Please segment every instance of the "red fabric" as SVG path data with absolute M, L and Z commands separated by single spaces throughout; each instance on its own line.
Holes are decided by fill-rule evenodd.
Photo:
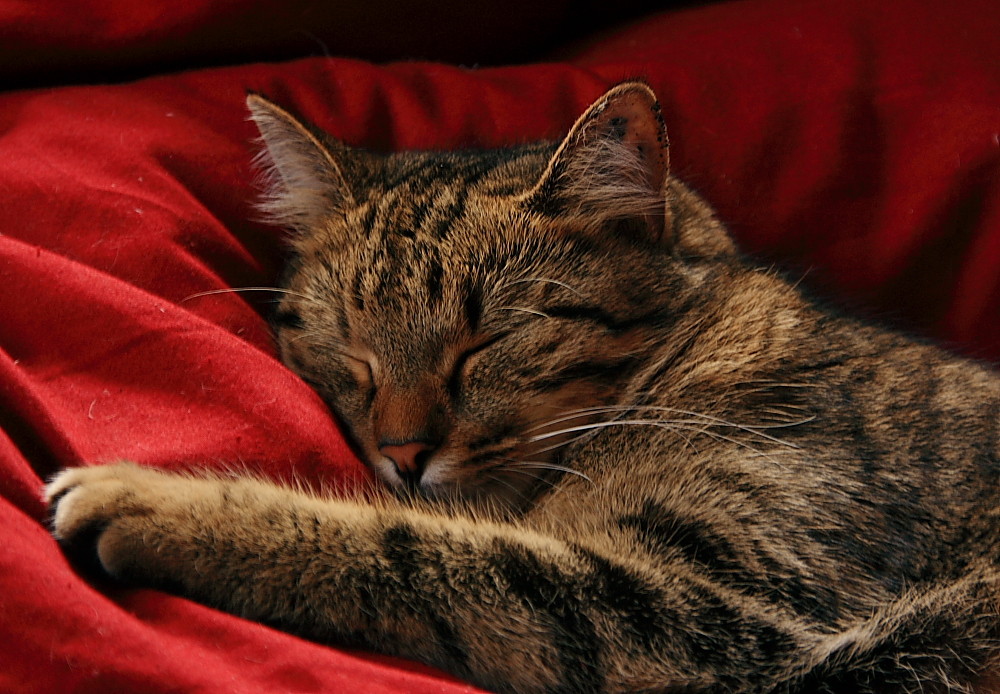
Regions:
M 245 120 L 244 91 L 261 91 L 353 144 L 380 148 L 486 146 L 558 136 L 602 89 L 623 77 L 647 76 L 662 99 L 671 139 L 673 168 L 715 203 L 744 247 L 793 268 L 826 295 L 991 360 L 1000 357 L 1000 66 L 996 56 L 1000 9 L 992 0 L 952 0 L 945 14 L 933 0 L 764 0 L 727 3 L 654 17 L 559 52 L 560 62 L 479 71 L 428 63 L 371 64 L 347 59 L 317 59 L 196 71 L 118 86 L 82 86 L 0 94 L 0 524 L 0 692 L 458 692 L 472 689 L 415 664 L 316 645 L 161 593 L 91 584 L 77 575 L 46 532 L 39 492 L 43 479 L 61 467 L 125 458 L 160 467 L 241 466 L 280 478 L 293 475 L 327 486 L 355 483 L 364 474 L 319 398 L 278 362 L 266 329 L 267 293 L 192 295 L 216 289 L 272 284 L 280 265 L 281 232 L 252 222 L 251 125 Z
M 177 3 L 112 0 L 0 0 L 0 76 L 82 76 L 81 68 L 111 72 L 133 71 L 140 65 L 177 68 L 197 65 L 199 61 L 242 61 L 290 55 L 334 53 L 386 59 L 416 56 L 438 59 L 465 60 L 471 56 L 506 57 L 535 44 L 568 18 L 569 2 L 534 3 L 527 0 L 488 0 L 476 4 L 457 0 L 433 0 L 415 5 L 384 0 L 316 3 L 309 0 L 189 0 Z
M 0 83 L 86 79 L 130 76 L 154 68 L 161 70 L 308 55 L 349 55 L 374 60 L 421 59 L 483 64 L 525 59 L 554 45 L 560 36 L 573 35 L 613 18 L 617 21 L 670 2 L 651 0 L 619 0 L 611 7 L 599 2 L 512 0 L 423 0 L 418 3 L 377 0 L 358 2 L 316 2 L 312 0 L 186 0 L 182 2 L 113 0 L 0 0 Z

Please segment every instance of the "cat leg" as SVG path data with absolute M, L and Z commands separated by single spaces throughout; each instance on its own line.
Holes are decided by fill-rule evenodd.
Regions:
M 1000 689 L 1000 572 L 989 561 L 982 561 L 969 567 L 961 577 L 913 588 L 897 598 L 881 605 L 865 617 L 844 625 L 842 629 L 827 634 L 817 642 L 812 654 L 803 658 L 801 671 L 789 673 L 789 683 L 778 691 L 801 693 L 820 691 L 890 694 L 949 692 L 956 694 L 999 694 Z
M 142 585 L 165 586 L 197 600 L 314 638 L 361 645 L 430 663 L 497 691 L 662 691 L 671 687 L 740 689 L 777 675 L 779 664 L 798 650 L 795 633 L 761 617 L 760 606 L 744 609 L 709 582 L 681 572 L 668 576 L 601 551 L 511 525 L 449 516 L 389 503 L 380 506 L 319 498 L 256 480 L 178 476 L 128 464 L 64 470 L 48 487 L 56 537 L 65 544 L 94 551 L 103 569 L 113 576 Z

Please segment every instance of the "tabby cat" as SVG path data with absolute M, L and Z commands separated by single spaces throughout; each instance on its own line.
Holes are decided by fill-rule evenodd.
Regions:
M 558 145 L 544 143 L 492 151 L 369 153 L 335 142 L 256 94 L 247 101 L 263 139 L 271 186 L 262 206 L 274 221 L 296 232 L 275 328 L 283 360 L 322 395 L 345 424 L 360 454 L 391 491 L 368 498 L 331 498 L 250 478 L 170 474 L 126 463 L 66 470 L 47 487 L 56 537 L 73 550 L 90 554 L 113 577 L 156 586 L 323 641 L 360 646 L 423 661 L 498 692 L 984 692 L 998 655 L 998 425 L 1000 379 L 983 366 L 819 307 L 779 274 L 744 260 L 708 205 L 669 173 L 667 140 L 656 97 L 644 83 L 628 81 L 601 95 Z

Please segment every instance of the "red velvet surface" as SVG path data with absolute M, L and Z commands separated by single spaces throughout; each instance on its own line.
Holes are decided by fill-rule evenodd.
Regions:
M 376 65 L 349 59 L 316 59 L 195 71 L 117 86 L 84 86 L 0 93 L 0 528 L 0 692 L 471 692 L 450 677 L 407 662 L 317 645 L 159 592 L 89 583 L 76 573 L 47 533 L 39 489 L 58 468 L 124 458 L 165 468 L 242 467 L 279 478 L 293 475 L 335 488 L 365 476 L 320 399 L 278 362 L 265 325 L 270 297 L 264 293 L 193 295 L 218 289 L 272 284 L 279 269 L 283 232 L 253 222 L 252 128 L 243 109 L 245 90 L 261 91 L 350 143 L 378 148 L 486 146 L 558 136 L 603 88 L 624 77 L 646 76 L 663 100 L 675 170 L 715 203 L 744 247 L 787 268 L 831 299 L 990 360 L 1000 357 L 1000 67 L 996 54 L 1000 6 L 985 0 L 929 1 L 747 0 L 649 17 L 628 28 L 559 51 L 559 62 L 478 71 L 425 62 Z
M 0 83 L 7 80 L 22 84 L 108 79 L 215 64 L 229 64 L 312 55 L 348 55 L 372 60 L 419 59 L 481 64 L 522 61 L 546 51 L 564 37 L 577 36 L 595 27 L 641 14 L 654 6 L 667 7 L 678 0 L 617 0 L 613 7 L 599 1 L 535 0 L 422 0 L 418 3 L 383 0 L 320 2 L 313 0 L 145 0 L 0 0 Z

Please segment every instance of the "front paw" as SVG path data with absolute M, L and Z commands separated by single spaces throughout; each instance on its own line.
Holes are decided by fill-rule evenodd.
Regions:
M 75 468 L 62 471 L 47 485 L 44 494 L 51 510 L 53 535 L 73 558 L 88 568 L 97 568 L 113 577 L 121 579 L 146 578 L 155 580 L 155 556 L 160 550 L 163 523 L 156 521 L 166 510 L 166 497 L 162 492 L 176 477 L 128 463 L 118 463 L 86 468 Z

